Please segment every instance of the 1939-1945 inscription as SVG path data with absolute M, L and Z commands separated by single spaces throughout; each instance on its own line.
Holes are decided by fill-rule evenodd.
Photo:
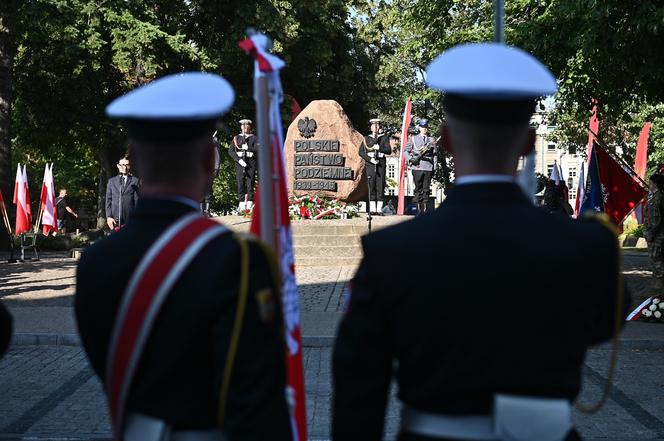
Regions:
M 305 180 L 304 180 L 300 180 L 294 182 L 294 190 L 302 190 L 325 191 L 337 191 L 337 183 L 334 181 Z

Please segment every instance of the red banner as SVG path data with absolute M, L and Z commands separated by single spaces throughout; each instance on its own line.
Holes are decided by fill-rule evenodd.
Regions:
M 648 193 L 625 169 L 602 148 L 595 143 L 594 146 L 597 156 L 600 179 L 602 187 L 602 193 L 604 200 L 604 210 L 611 218 L 616 225 L 619 225 L 623 220 Z

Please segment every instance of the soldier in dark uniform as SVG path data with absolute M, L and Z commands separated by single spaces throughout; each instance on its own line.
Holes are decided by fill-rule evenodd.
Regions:
M 201 203 L 201 210 L 207 217 L 211 217 L 210 205 L 212 201 L 213 197 L 213 181 L 211 181 L 209 186 Z M 214 177 L 216 178 L 219 172 L 221 164 L 220 150 L 220 146 L 216 130 L 213 136 L 213 140 L 215 147 L 214 151 L 215 159 L 215 170 Z
M 173 282 L 148 334 L 126 397 L 123 430 L 125 441 L 176 440 L 291 440 L 292 436 L 285 393 L 285 374 L 283 328 L 279 283 L 271 269 L 275 256 L 258 242 L 227 231 L 210 239 Z M 232 105 L 234 95 L 231 86 L 218 75 L 189 73 L 163 77 L 116 100 L 107 107 L 108 116 L 125 120 L 142 178 L 142 196 L 131 219 L 119 232 L 86 249 L 78 265 L 75 311 L 83 345 L 93 368 L 108 390 L 109 384 L 109 343 L 121 319 L 130 285 L 148 249 L 166 239 L 161 233 L 182 221 L 191 218 L 210 224 L 198 211 L 200 202 L 214 174 L 214 145 L 212 136 L 217 118 Z M 188 96 L 192 103 L 182 106 L 181 96 Z M 149 261 L 169 255 L 165 252 L 152 257 Z M 200 234 L 189 240 L 205 239 Z
M 372 213 L 382 213 L 382 209 L 386 174 L 386 160 L 385 156 L 391 154 L 391 149 L 388 135 L 380 132 L 380 119 L 370 119 L 371 133 L 365 137 L 365 142 L 360 146 L 359 155 L 364 159 L 369 189 L 369 205 L 368 210 Z
M 419 134 L 409 138 L 404 150 L 409 169 L 411 170 L 415 187 L 413 200 L 418 206 L 418 211 L 422 213 L 426 212 L 430 194 L 431 180 L 437 165 L 438 147 L 434 138 L 428 135 L 428 120 L 424 119 L 420 119 L 418 123 Z
M 239 121 L 241 128 L 241 133 L 235 136 L 228 152 L 235 162 L 236 175 L 238 191 L 239 203 L 238 209 L 242 212 L 253 208 L 255 179 L 257 167 L 257 163 L 258 143 L 256 138 L 251 132 L 251 127 L 252 121 L 247 119 L 243 119 Z
M 398 384 L 398 395 L 403 405 L 400 440 L 500 440 L 508 430 L 514 440 L 579 439 L 571 424 L 571 403 L 579 393 L 584 356 L 588 347 L 611 339 L 624 321 L 627 302 L 620 286 L 619 250 L 614 232 L 596 220 L 575 220 L 549 215 L 534 206 L 515 182 L 518 158 L 534 149 L 535 133 L 528 125 L 537 97 L 554 93 L 557 81 L 542 64 L 524 51 L 497 44 L 470 44 L 451 49 L 432 62 L 427 71 L 429 85 L 445 92 L 446 125 L 443 130 L 444 145 L 454 156 L 456 184 L 438 210 L 363 237 L 364 258 L 354 278 L 348 307 L 339 329 L 333 356 L 333 440 L 381 440 L 390 383 L 394 376 Z M 384 258 L 395 250 L 413 249 L 413 244 L 427 244 L 417 248 L 417 265 L 385 278 Z M 562 260 L 566 269 L 565 277 L 559 275 Z

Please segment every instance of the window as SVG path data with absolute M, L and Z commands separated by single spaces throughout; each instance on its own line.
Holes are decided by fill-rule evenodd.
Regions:
M 547 177 L 550 177 L 554 166 L 553 164 L 549 164 L 548 166 L 547 164 Z
M 555 151 L 556 149 L 556 147 L 555 143 L 549 143 L 547 146 L 547 150 L 550 151 Z
M 567 183 L 568 189 L 572 189 L 574 186 L 574 181 L 572 177 L 569 177 Z
M 573 200 L 577 199 L 576 198 L 576 196 L 577 190 L 575 188 L 569 190 L 569 198 Z
M 391 188 L 389 189 L 388 190 L 388 195 L 395 195 L 395 189 Z
M 569 172 L 569 176 L 572 177 L 576 177 L 577 175 L 577 168 L 575 167 L 570 167 Z
M 388 177 L 394 179 L 395 177 L 395 165 L 393 164 L 389 164 L 388 167 Z

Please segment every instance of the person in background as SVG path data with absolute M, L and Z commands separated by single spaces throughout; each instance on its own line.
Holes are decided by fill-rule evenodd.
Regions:
M 131 216 L 139 197 L 139 180 L 129 172 L 131 168 L 129 159 L 123 156 L 117 164 L 119 174 L 109 179 L 107 185 L 105 208 L 105 212 L 109 229 L 113 231 L 124 225 Z
M 59 191 L 59 195 L 56 199 L 57 224 L 58 230 L 62 233 L 66 233 L 66 222 L 68 215 L 78 218 L 78 214 L 70 207 L 66 198 L 67 196 L 67 190 L 62 187 Z

